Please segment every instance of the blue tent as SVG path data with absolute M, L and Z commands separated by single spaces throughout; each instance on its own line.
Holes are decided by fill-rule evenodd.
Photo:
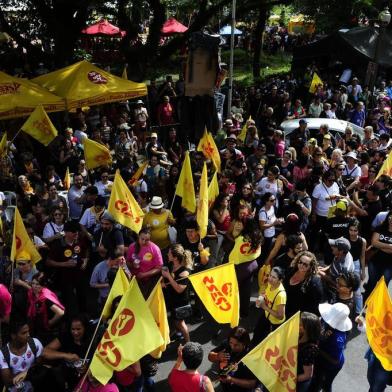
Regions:
M 221 34 L 219 35 L 231 35 L 231 26 L 227 25 L 227 26 L 222 27 L 219 33 Z M 235 28 L 234 31 L 234 35 L 241 35 L 243 34 L 242 31 Z

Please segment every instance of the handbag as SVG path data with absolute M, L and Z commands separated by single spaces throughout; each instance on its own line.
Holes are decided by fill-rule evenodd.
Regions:
M 190 304 L 183 306 L 174 309 L 174 311 L 176 319 L 183 320 L 189 318 L 192 314 L 192 308 Z

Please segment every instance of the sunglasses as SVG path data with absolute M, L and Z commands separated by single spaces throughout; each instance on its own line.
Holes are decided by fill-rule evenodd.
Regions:
M 338 168 L 337 171 L 343 171 L 345 169 L 341 168 Z
M 254 169 L 258 171 L 260 170 L 263 170 L 265 168 L 261 167 L 258 167 Z
M 276 199 L 269 199 L 270 202 L 275 202 Z

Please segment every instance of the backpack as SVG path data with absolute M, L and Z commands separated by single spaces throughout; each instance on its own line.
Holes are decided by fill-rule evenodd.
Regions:
M 11 355 L 10 352 L 8 345 L 6 344 L 5 346 L 1 348 L 1 351 L 6 362 L 10 370 L 11 370 L 10 355 Z M 34 359 L 36 359 L 38 351 L 38 349 L 33 338 L 29 337 L 27 343 L 31 350 L 34 356 Z

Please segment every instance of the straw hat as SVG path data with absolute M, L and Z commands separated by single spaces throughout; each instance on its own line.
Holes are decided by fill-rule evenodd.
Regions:
M 347 305 L 340 303 L 336 303 L 332 305 L 327 303 L 319 304 L 319 311 L 322 318 L 328 325 L 335 329 L 339 331 L 344 332 L 348 331 L 352 329 L 352 322 L 349 317 L 350 311 Z
M 164 203 L 162 202 L 162 198 L 158 196 L 154 196 L 152 199 L 151 203 L 149 205 L 150 209 L 159 209 L 163 207 L 164 207 Z

